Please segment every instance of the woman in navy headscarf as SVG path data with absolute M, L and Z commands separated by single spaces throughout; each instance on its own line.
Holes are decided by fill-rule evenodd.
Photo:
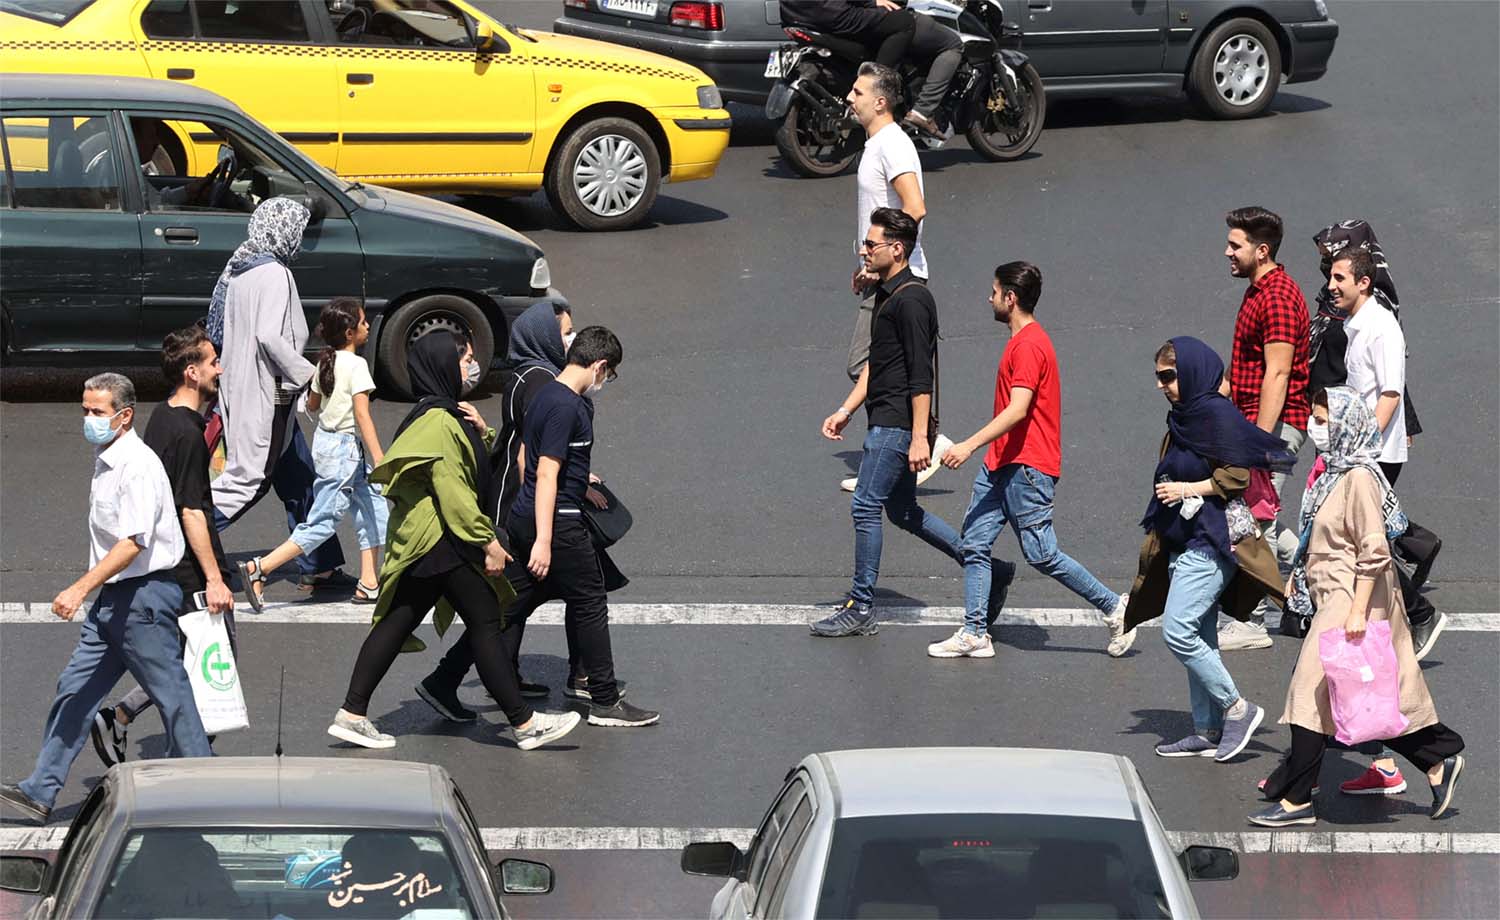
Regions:
M 1288 471 L 1296 460 L 1281 440 L 1251 424 L 1219 390 L 1224 373 L 1224 363 L 1212 349 L 1194 337 L 1176 337 L 1156 352 L 1156 385 L 1171 404 L 1167 433 L 1154 474 L 1154 492 L 1141 523 L 1147 533 L 1125 617 L 1127 631 L 1159 615 L 1164 616 L 1163 633 L 1168 647 L 1188 671 L 1194 733 L 1175 742 L 1159 745 L 1155 751 L 1163 757 L 1213 757 L 1222 763 L 1240 754 L 1264 716 L 1262 709 L 1242 697 L 1222 661 L 1217 644 L 1217 611 L 1221 603 L 1229 615 L 1245 620 L 1264 596 L 1281 600 L 1281 578 L 1274 555 L 1258 531 L 1243 501 L 1236 501 L 1249 485 L 1251 469 Z

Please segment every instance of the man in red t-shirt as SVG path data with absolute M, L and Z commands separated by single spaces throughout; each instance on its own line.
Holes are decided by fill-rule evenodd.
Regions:
M 931 658 L 993 657 L 992 643 L 987 631 L 1003 602 L 1003 594 L 1014 575 L 1014 565 L 996 576 L 989 551 L 1008 521 L 1014 529 L 1027 562 L 1085 599 L 1104 614 L 1112 636 L 1110 654 L 1123 655 L 1134 639 L 1123 634 L 1126 598 L 1111 591 L 1080 564 L 1059 550 L 1053 527 L 1053 494 L 1061 469 L 1061 395 L 1056 354 L 1049 336 L 1033 316 L 1043 286 L 1040 270 L 1026 262 L 1010 262 L 997 267 L 990 299 L 996 321 L 1007 323 L 1011 333 L 997 371 L 993 419 L 971 437 L 951 447 L 941 462 L 956 470 L 979 448 L 989 445 L 984 464 L 976 476 L 959 543 L 965 574 L 965 623 L 950 639 L 928 646 Z
M 1221 389 L 1254 425 L 1280 438 L 1295 455 L 1304 442 L 1310 408 L 1309 379 L 1309 314 L 1303 295 L 1282 266 L 1274 261 L 1284 233 L 1280 216 L 1259 207 L 1243 207 L 1226 214 L 1228 233 L 1225 253 L 1232 277 L 1249 279 L 1236 320 L 1229 373 Z M 1247 623 L 1228 619 L 1219 632 L 1220 651 L 1267 648 L 1272 644 L 1264 624 L 1266 612 L 1276 609 L 1272 602 L 1263 600 Z M 1289 571 L 1298 543 L 1298 533 L 1273 520 L 1266 523 L 1266 537 L 1275 551 L 1284 573 Z M 1273 473 L 1272 484 L 1279 497 L 1288 478 L 1286 473 Z

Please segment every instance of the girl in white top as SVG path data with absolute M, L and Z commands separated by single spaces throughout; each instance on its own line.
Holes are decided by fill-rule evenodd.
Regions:
M 353 602 L 374 604 L 378 594 L 378 555 L 386 539 L 387 503 L 368 480 L 368 471 L 381 462 L 384 456 L 370 412 L 369 399 L 375 386 L 367 364 L 357 353 L 369 338 L 369 327 L 360 304 L 352 298 L 335 298 L 321 312 L 318 333 L 325 343 L 307 398 L 308 413 L 317 415 L 318 427 L 311 446 L 316 474 L 313 507 L 288 540 L 266 555 L 240 565 L 248 601 L 257 613 L 262 610 L 262 589 L 266 576 L 289 561 L 316 548 L 333 535 L 338 523 L 352 509 L 361 549 L 361 574 Z

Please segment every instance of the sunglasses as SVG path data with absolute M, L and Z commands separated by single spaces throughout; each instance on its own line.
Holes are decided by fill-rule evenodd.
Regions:
M 1167 369 L 1159 370 L 1154 373 L 1156 378 L 1162 385 L 1169 385 L 1177 381 L 1178 377 L 1177 369 L 1169 368 Z
M 870 250 L 874 250 L 883 247 L 889 246 L 898 241 L 893 240 L 877 242 L 867 239 L 863 239 L 860 244 L 861 249 Z

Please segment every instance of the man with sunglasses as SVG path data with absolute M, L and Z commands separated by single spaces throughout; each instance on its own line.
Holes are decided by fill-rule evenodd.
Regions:
M 822 425 L 822 436 L 838 442 L 855 409 L 865 405 L 869 424 L 851 509 L 855 533 L 854 582 L 845 600 L 827 617 L 811 624 L 812 634 L 823 637 L 871 635 L 878 631 L 873 600 L 883 542 L 881 518 L 883 510 L 894 523 L 960 563 L 957 533 L 941 519 L 924 511 L 916 501 L 917 474 L 932 465 L 929 433 L 934 411 L 938 325 L 935 300 L 907 262 L 917 240 L 917 221 L 897 208 L 876 208 L 870 216 L 870 227 L 861 243 L 863 267 L 878 279 L 871 328 L 869 358 L 847 399 Z

